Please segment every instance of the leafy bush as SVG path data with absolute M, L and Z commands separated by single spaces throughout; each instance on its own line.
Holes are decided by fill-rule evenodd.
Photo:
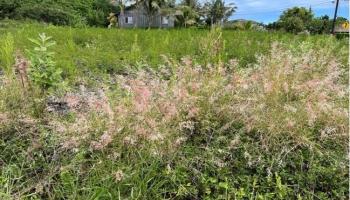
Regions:
M 54 41 L 52 41 L 50 36 L 48 36 L 44 33 L 40 33 L 38 39 L 30 39 L 36 46 L 33 51 L 29 51 L 30 56 L 31 68 L 30 66 L 29 76 L 32 82 L 36 85 L 44 89 L 55 88 L 62 84 L 62 79 L 61 75 L 62 71 L 61 69 L 56 67 L 53 55 L 55 54 L 48 49 L 56 44 Z
M 37 5 L 29 4 L 25 4 L 16 10 L 17 12 L 17 16 L 19 16 L 22 18 L 27 18 L 50 23 L 57 25 L 71 25 L 71 21 L 75 16 L 73 12 L 72 14 L 72 10 L 66 10 L 59 6 L 51 5 L 35 4 Z
M 308 29 L 311 33 L 316 34 L 321 34 L 330 33 L 331 29 L 331 23 L 332 23 L 328 16 L 321 16 L 323 17 L 316 18 L 312 20 L 308 26 Z
M 313 18 L 313 14 L 312 10 L 307 10 L 306 8 L 302 7 L 295 7 L 285 10 L 283 13 L 280 17 L 277 23 L 278 23 L 280 27 L 284 29 L 285 31 L 293 33 L 297 33 L 306 30 L 307 26 L 311 22 Z
M 54 0 L 45 1 L 29 0 L 2 0 L 0 3 L 0 18 L 21 19 L 27 18 L 45 22 L 50 23 L 57 25 L 65 25 L 78 26 L 78 27 L 86 25 L 95 26 L 104 26 L 108 23 L 106 18 L 110 12 L 117 12 L 116 7 L 111 4 L 108 0 L 95 0 L 81 1 L 83 0 L 72 1 L 66 0 L 58 2 Z
M 285 10 L 280 17 L 278 21 L 268 24 L 266 27 L 271 30 L 283 30 L 292 33 L 298 33 L 306 30 L 313 34 L 326 34 L 330 33 L 331 29 L 331 25 L 333 20 L 327 15 L 319 17 L 314 17 L 314 14 L 310 7 L 309 11 L 303 7 L 296 7 Z M 347 21 L 347 19 L 342 17 L 337 17 L 336 22 L 337 27 L 342 23 Z
M 285 31 L 293 33 L 298 33 L 304 30 L 305 30 L 305 26 L 303 22 L 300 18 L 296 17 L 289 17 L 283 20 L 285 21 L 282 22 L 282 26 L 285 30 Z

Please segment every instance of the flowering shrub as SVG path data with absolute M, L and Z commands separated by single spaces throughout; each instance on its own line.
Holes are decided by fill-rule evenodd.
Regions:
M 234 89 L 238 98 L 233 98 L 239 107 L 232 107 L 232 111 L 243 121 L 248 131 L 254 130 L 265 133 L 271 138 L 275 135 L 284 134 L 294 139 L 297 144 L 309 146 L 325 137 L 334 139 L 342 143 L 347 136 L 348 131 L 347 112 L 348 89 L 340 75 L 345 73 L 342 66 L 336 59 L 329 56 L 328 50 L 324 49 L 317 52 L 313 50 L 308 49 L 305 42 L 295 51 L 287 50 L 283 48 L 278 44 L 273 44 L 269 57 L 260 57 L 254 69 L 246 71 L 236 75 L 233 82 Z

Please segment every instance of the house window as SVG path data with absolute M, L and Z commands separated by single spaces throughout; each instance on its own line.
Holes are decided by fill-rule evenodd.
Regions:
M 167 16 L 163 16 L 162 19 L 162 24 L 167 25 L 169 22 L 169 17 Z
M 133 24 L 133 17 L 125 17 L 125 23 L 128 24 Z

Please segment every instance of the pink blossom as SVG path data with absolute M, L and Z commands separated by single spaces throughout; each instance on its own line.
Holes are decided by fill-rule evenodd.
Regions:
M 163 113 L 166 120 L 170 120 L 171 119 L 175 116 L 176 116 L 178 111 L 177 112 L 177 108 L 175 104 L 170 102 L 164 102 L 162 103 L 164 104 L 160 105 L 160 109 L 162 113 Z
M 266 93 L 269 93 L 273 91 L 273 84 L 270 80 L 269 82 L 265 82 L 264 85 L 264 89 Z
M 150 104 L 150 99 L 152 95 L 152 93 L 146 85 L 141 81 L 133 81 L 131 87 L 135 96 L 134 99 L 134 104 L 136 112 L 143 112 L 147 110 L 149 108 Z
M 191 118 L 193 118 L 197 116 L 199 112 L 199 109 L 197 107 L 193 107 L 189 110 L 188 115 L 188 117 Z
M 287 119 L 287 128 L 292 129 L 290 128 L 294 128 L 296 123 L 294 123 L 296 122 L 290 119 Z
M 289 91 L 289 86 L 287 82 L 284 82 L 283 84 L 283 88 L 284 92 L 288 93 Z

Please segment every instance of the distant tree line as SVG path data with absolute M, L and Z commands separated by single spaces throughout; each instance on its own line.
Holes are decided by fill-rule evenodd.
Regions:
M 271 30 L 281 30 L 293 33 L 297 33 L 307 31 L 313 34 L 322 34 L 331 32 L 332 19 L 326 15 L 319 17 L 315 17 L 311 8 L 298 7 L 290 8 L 283 12 L 278 21 L 266 25 L 250 21 L 237 23 L 233 21 L 229 21 L 229 17 L 236 11 L 237 7 L 232 3 L 226 4 L 224 0 L 208 0 L 204 1 L 194 0 L 182 0 L 179 2 L 175 0 L 0 0 L 0 19 L 6 18 L 13 19 L 30 19 L 50 23 L 57 25 L 66 25 L 78 27 L 81 26 L 97 26 L 106 27 L 109 23 L 107 18 L 110 13 L 117 13 L 121 12 L 128 6 L 134 6 L 136 7 L 143 6 L 149 18 L 153 17 L 158 11 L 173 13 L 176 17 L 175 25 L 179 27 L 189 27 L 193 26 L 197 27 L 206 26 L 210 26 L 214 24 L 224 24 L 233 29 L 244 30 L 260 30 L 264 29 Z M 337 24 L 347 21 L 347 19 L 340 17 L 337 20 Z
M 182 27 L 209 25 L 220 23 L 225 23 L 232 14 L 236 8 L 233 4 L 227 4 L 222 0 L 209 0 L 200 4 L 198 0 L 183 0 L 179 3 L 175 3 L 175 0 L 0 0 L 0 19 L 6 18 L 13 19 L 30 19 L 50 23 L 57 25 L 84 26 L 107 26 L 108 22 L 107 18 L 110 13 L 117 13 L 122 11 L 127 6 L 143 6 L 149 17 L 154 16 L 159 10 L 172 12 L 176 17 L 176 25 Z
M 330 33 L 332 28 L 332 23 L 333 19 L 326 15 L 319 17 L 315 17 L 313 12 L 311 8 L 308 9 L 303 7 L 296 7 L 285 10 L 280 17 L 278 21 L 269 24 L 265 27 L 269 30 L 283 30 L 287 32 L 295 33 L 306 32 L 306 31 L 312 34 L 323 34 Z M 347 19 L 342 17 L 338 17 L 335 24 L 339 25 L 342 23 L 347 21 Z

